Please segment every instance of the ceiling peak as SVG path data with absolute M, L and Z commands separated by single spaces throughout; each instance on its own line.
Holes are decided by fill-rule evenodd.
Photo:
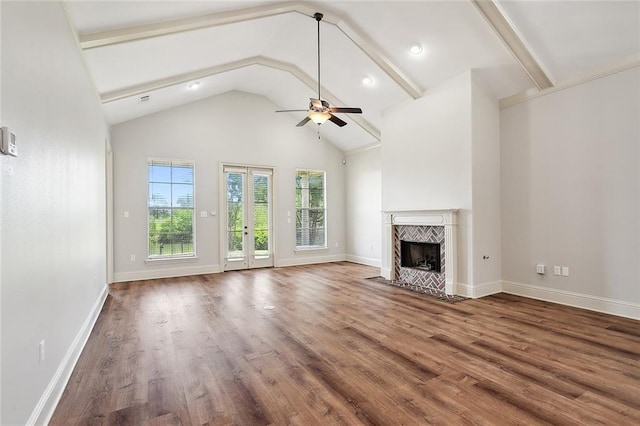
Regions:
M 104 47 L 116 44 L 124 43 L 204 28 L 225 25 L 270 17 L 288 13 L 298 13 L 315 18 L 317 13 L 326 22 L 335 26 L 352 42 L 370 58 L 396 83 L 410 96 L 415 100 L 422 96 L 423 90 L 400 70 L 365 33 L 352 22 L 340 15 L 327 10 L 322 13 L 316 11 L 316 4 L 304 2 L 284 2 L 193 17 L 98 32 L 79 35 L 80 47 L 85 50 Z

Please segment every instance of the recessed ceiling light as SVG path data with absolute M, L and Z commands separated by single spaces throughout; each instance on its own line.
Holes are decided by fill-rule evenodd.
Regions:
M 423 50 L 423 46 L 419 43 L 418 42 L 414 42 L 409 45 L 409 52 L 412 54 L 417 55 L 421 54 Z
M 193 90 L 197 89 L 200 85 L 201 83 L 198 81 L 197 81 L 189 84 L 188 87 L 189 89 Z
M 371 86 L 373 83 L 373 78 L 369 77 L 370 76 L 365 76 L 362 80 L 362 84 L 367 86 Z

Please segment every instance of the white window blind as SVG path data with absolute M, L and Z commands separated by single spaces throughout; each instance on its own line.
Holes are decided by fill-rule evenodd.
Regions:
M 295 187 L 296 209 L 296 248 L 326 248 L 326 206 L 325 171 L 296 170 L 296 177 Z

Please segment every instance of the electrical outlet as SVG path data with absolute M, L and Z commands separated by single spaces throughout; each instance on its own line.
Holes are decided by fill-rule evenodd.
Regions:
M 45 358 L 45 341 L 43 338 L 39 344 L 39 363 L 41 364 L 44 362 Z
M 135 262 L 136 258 L 135 254 L 131 254 L 130 256 L 130 260 L 131 262 Z
M 562 269 L 562 276 L 567 277 L 569 277 L 569 267 L 563 266 Z
M 559 266 L 554 266 L 554 275 L 559 276 L 561 275 L 561 267 Z

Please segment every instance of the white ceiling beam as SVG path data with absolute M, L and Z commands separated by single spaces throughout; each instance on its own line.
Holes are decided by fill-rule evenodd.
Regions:
M 364 152 L 381 147 L 381 143 L 379 141 L 373 143 L 358 147 L 345 152 L 344 153 L 345 157 L 358 154 Z
M 264 66 L 289 73 L 310 88 L 314 93 L 317 89 L 317 81 L 296 66 L 292 64 L 260 56 L 255 56 L 224 64 L 178 75 L 101 94 L 101 102 L 105 104 L 126 98 L 177 85 L 231 71 L 255 65 Z M 363 117 L 355 114 L 348 116 L 351 120 L 377 140 L 381 140 L 380 131 Z M 324 98 L 331 104 L 335 106 L 341 106 L 345 104 L 323 86 L 321 90 Z
M 259 60 L 256 56 L 236 61 L 173 76 L 136 85 L 127 87 L 109 92 L 105 92 L 100 95 L 101 102 L 104 104 L 158 90 L 219 74 L 257 64 Z
M 254 7 L 219 13 L 208 14 L 202 16 L 182 19 L 85 34 L 79 35 L 80 43 L 83 50 L 107 46 L 204 28 L 237 23 L 289 13 L 299 13 L 313 18 L 314 12 L 321 11 L 324 15 L 323 21 L 335 26 L 376 64 L 413 99 L 419 99 L 422 95 L 422 89 L 401 71 L 382 51 L 382 49 L 353 22 L 316 4 L 307 2 L 286 2 Z
M 525 43 L 505 14 L 501 11 L 495 0 L 471 0 L 475 7 L 485 19 L 498 36 L 520 64 L 539 90 L 544 90 L 555 86 L 550 77 L 544 69 L 540 61 L 536 59 L 532 52 Z
M 371 59 L 397 84 L 410 96 L 415 99 L 421 98 L 423 92 L 421 88 L 400 70 L 389 58 L 385 56 L 381 48 L 377 46 L 371 38 L 365 35 L 365 32 L 353 22 L 342 16 L 327 12 L 323 18 L 323 21 L 334 25 L 363 52 Z
M 640 60 L 632 60 L 614 67 L 605 69 L 595 73 L 588 74 L 574 80 L 568 81 L 560 82 L 553 87 L 543 91 L 537 91 L 534 89 L 504 98 L 499 100 L 499 107 L 502 109 L 540 97 L 567 89 L 606 77 L 635 68 L 640 68 Z
M 84 34 L 80 34 L 79 38 L 82 49 L 89 49 L 145 39 L 205 28 L 236 23 L 293 12 L 297 3 L 287 2 L 235 10 L 226 12 L 220 12 L 193 17 L 127 27 L 116 29 Z

